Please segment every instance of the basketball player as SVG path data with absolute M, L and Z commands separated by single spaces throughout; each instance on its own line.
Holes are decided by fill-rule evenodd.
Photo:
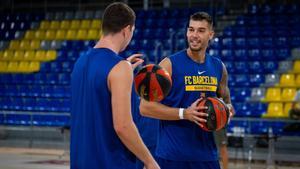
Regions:
M 105 9 L 103 16 L 102 25 L 103 35 L 95 47 L 87 52 L 85 56 L 80 57 L 75 64 L 72 74 L 72 91 L 71 146 L 71 169 L 132 169 L 134 164 L 135 159 L 132 153 L 138 157 L 144 164 L 146 169 L 159 169 L 158 165 L 144 144 L 133 122 L 131 114 L 131 90 L 133 78 L 132 69 L 143 61 L 133 57 L 137 62 L 132 66 L 128 61 L 122 59 L 118 54 L 126 48 L 132 37 L 134 29 L 135 15 L 132 9 L 123 3 L 113 3 Z
M 156 155 L 159 157 L 158 162 L 162 169 L 219 169 L 218 155 L 212 132 L 207 132 L 198 127 L 202 126 L 201 122 L 206 122 L 207 114 L 203 112 L 207 107 L 197 107 L 197 103 L 200 101 L 199 97 L 222 97 L 227 104 L 231 114 L 233 114 L 233 110 L 231 104 L 230 95 L 227 83 L 227 70 L 223 63 L 218 58 L 206 55 L 206 50 L 210 41 L 214 35 L 212 18 L 207 13 L 199 12 L 190 16 L 189 24 L 186 33 L 188 45 L 187 49 L 179 52 L 161 61 L 160 65 L 166 69 L 171 76 L 173 84 L 170 94 L 160 103 L 141 100 L 140 109 L 142 115 L 154 118 L 160 119 L 160 127 Z

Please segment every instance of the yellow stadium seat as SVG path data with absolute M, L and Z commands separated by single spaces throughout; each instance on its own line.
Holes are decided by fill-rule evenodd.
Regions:
M 15 73 L 19 71 L 19 63 L 18 62 L 10 61 L 8 64 L 7 68 L 7 72 L 10 72 Z
M 79 30 L 78 31 L 76 38 L 76 39 L 81 40 L 87 39 L 87 30 L 81 29 Z
M 72 40 L 76 39 L 77 35 L 77 31 L 73 30 L 68 30 L 65 38 L 68 40 Z
M 50 29 L 55 29 L 55 30 L 60 28 L 60 22 L 58 21 L 51 21 L 50 25 Z
M 34 39 L 35 37 L 35 31 L 29 30 L 27 31 L 26 31 L 25 35 L 25 39 L 30 40 Z
M 89 29 L 91 25 L 91 21 L 89 20 L 82 20 L 80 26 L 81 29 Z
M 25 61 L 20 61 L 22 62 L 19 62 L 18 68 L 18 72 L 30 72 L 29 67 L 29 62 Z
M 280 84 L 278 85 L 285 87 L 291 87 L 295 86 L 295 75 L 293 74 L 282 74 L 280 80 Z
M 64 30 L 58 30 L 56 33 L 56 40 L 62 40 L 66 39 L 66 31 Z
M 35 31 L 35 39 L 41 40 L 45 39 L 45 30 L 39 30 Z
M 9 45 L 9 49 L 16 50 L 18 50 L 20 47 L 20 41 L 18 40 L 11 40 Z
M 14 52 L 11 50 L 5 50 L 3 53 L 2 59 L 6 61 L 12 61 L 14 56 Z
M 22 40 L 20 43 L 20 49 L 26 50 L 30 49 L 30 41 L 28 40 Z
M 91 28 L 94 29 L 101 29 L 101 20 L 94 19 L 93 21 L 92 19 Z
M 281 99 L 281 89 L 279 88 L 268 88 L 266 94 L 265 99 L 261 101 L 269 102 L 272 101 L 280 101 Z
M 20 61 L 24 60 L 24 51 L 22 50 L 18 50 L 14 52 L 14 55 L 13 60 L 16 61 Z
M 40 47 L 40 42 L 41 44 L 40 40 L 32 40 L 30 44 L 30 49 L 39 49 Z
M 28 61 L 35 60 L 35 51 L 33 50 L 27 50 L 24 55 L 24 60 Z
M 282 90 L 281 99 L 282 101 L 286 101 L 290 102 L 288 101 L 293 101 L 295 99 L 296 93 L 296 89 L 294 88 L 285 88 Z
M 0 72 L 2 73 L 7 72 L 7 70 L 8 62 L 2 61 L 0 61 Z
M 267 114 L 264 114 L 263 117 L 272 118 L 280 118 L 285 117 L 283 111 L 283 103 L 277 103 L 271 102 L 273 103 L 269 103 L 267 111 Z
M 289 112 L 292 107 L 292 103 L 285 103 L 284 108 L 284 113 L 283 111 L 284 116 L 289 117 Z
M 300 74 L 297 74 L 295 82 L 296 87 L 298 87 L 299 89 L 300 85 Z
M 47 30 L 50 28 L 50 22 L 48 21 L 42 21 L 40 25 L 40 29 Z
M 43 50 L 37 50 L 35 54 L 35 59 L 33 60 L 38 61 L 46 61 L 46 52 Z
M 0 52 L 0 61 L 3 60 L 3 53 L 5 52 L 1 51 Z
M 54 30 L 47 30 L 45 34 L 45 39 L 48 40 L 54 40 L 56 35 L 56 31 Z
M 40 62 L 37 62 L 33 61 L 29 63 L 29 68 L 30 72 L 38 72 L 40 69 Z
M 79 29 L 80 27 L 80 21 L 78 20 L 73 20 L 72 19 L 70 28 L 73 29 Z
M 69 29 L 71 24 L 70 21 L 66 20 L 62 21 L 60 25 L 60 29 Z
M 57 56 L 57 54 L 55 50 L 49 50 L 46 52 L 46 56 L 45 57 L 47 61 L 55 60 Z
M 96 29 L 92 29 L 88 30 L 88 33 L 87 38 L 90 40 L 96 40 L 100 38 L 99 35 L 99 31 Z
M 293 72 L 298 73 L 300 73 L 300 60 L 296 60 L 294 63 L 293 70 Z

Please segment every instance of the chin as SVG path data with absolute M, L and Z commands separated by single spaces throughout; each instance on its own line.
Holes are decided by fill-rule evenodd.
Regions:
M 191 47 L 189 47 L 191 51 L 196 52 L 201 51 L 203 49 L 201 47 L 195 48 L 194 48 L 190 46 Z

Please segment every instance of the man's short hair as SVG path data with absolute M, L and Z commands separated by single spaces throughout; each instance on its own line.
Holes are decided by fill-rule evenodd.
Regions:
M 134 25 L 136 17 L 134 12 L 129 6 L 124 3 L 120 2 L 116 2 L 111 4 L 105 9 L 105 10 L 102 17 L 102 31 L 104 35 L 110 34 L 111 33 L 113 34 L 118 32 L 122 29 L 129 25 L 132 26 Z
M 197 12 L 195 13 L 190 16 L 190 20 L 198 21 L 202 21 L 204 20 L 208 22 L 208 23 L 211 27 L 213 30 L 213 20 L 212 18 L 208 13 L 204 12 Z

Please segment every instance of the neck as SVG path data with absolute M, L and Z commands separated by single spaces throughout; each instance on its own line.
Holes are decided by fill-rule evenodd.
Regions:
M 187 50 L 187 52 L 188 56 L 194 61 L 198 63 L 204 63 L 205 59 L 205 50 L 196 51 L 192 51 L 189 47 Z
M 106 48 L 110 49 L 116 53 L 118 54 L 121 50 L 121 46 L 120 37 L 116 34 L 114 35 L 107 35 L 100 38 L 100 39 L 94 47 L 95 48 Z

